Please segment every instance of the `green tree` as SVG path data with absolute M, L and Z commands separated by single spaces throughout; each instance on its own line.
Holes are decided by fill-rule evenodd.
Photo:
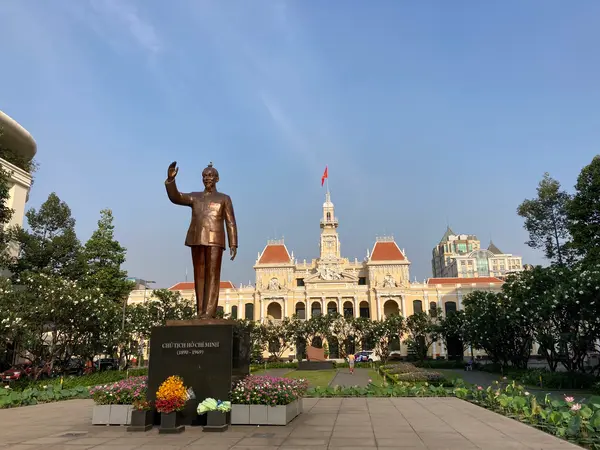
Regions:
M 429 349 L 438 339 L 438 329 L 435 318 L 425 312 L 419 312 L 408 317 L 406 321 L 406 329 L 408 336 L 405 341 L 406 344 L 413 349 L 419 361 L 422 361 L 426 359 Z
M 596 156 L 589 165 L 583 168 L 578 177 L 575 187 L 576 191 L 574 196 L 568 207 L 569 219 L 569 229 L 573 238 L 572 246 L 579 256 L 583 257 L 588 263 L 596 264 L 600 263 L 600 156 Z
M 15 318 L 14 329 L 18 331 L 14 337 L 21 350 L 20 356 L 31 361 L 36 368 L 40 363 L 48 363 L 51 367 L 62 364 L 75 354 L 80 354 L 86 338 L 93 337 L 92 341 L 99 342 L 98 336 L 111 330 L 106 326 L 106 319 L 114 315 L 114 310 L 105 311 L 100 293 L 84 289 L 76 282 L 54 273 L 29 272 L 20 280 L 18 289 L 14 289 L 11 298 L 11 309 Z
M 517 209 L 517 214 L 525 219 L 524 228 L 529 232 L 529 240 L 525 243 L 532 248 L 543 249 L 545 257 L 551 261 L 561 265 L 570 261 L 569 246 L 570 239 L 568 209 L 570 198 L 569 194 L 560 189 L 560 184 L 546 172 L 537 189 L 537 198 L 524 200 Z
M 268 350 L 272 358 L 279 360 L 293 342 L 294 330 L 292 319 L 287 317 L 279 321 L 269 321 L 262 324 L 263 329 L 262 333 L 263 339 L 268 343 Z
M 480 291 L 474 291 L 466 296 L 464 301 L 465 321 L 465 329 L 468 340 L 473 346 L 484 350 L 493 362 L 501 363 L 504 368 L 510 364 L 518 368 L 526 368 L 530 353 L 533 340 L 533 317 L 526 311 L 521 311 L 506 293 L 496 293 Z
M 328 339 L 332 341 L 335 340 L 337 343 L 340 358 L 346 358 L 347 354 L 347 343 L 353 331 L 351 319 L 352 318 L 348 319 L 339 313 L 332 322 Z
M 354 339 L 355 345 L 359 346 L 361 350 L 368 350 L 374 348 L 376 344 L 373 334 L 374 334 L 374 321 L 368 318 L 364 317 L 359 317 L 357 318 L 352 318 L 351 323 L 353 331 L 352 332 Z
M 376 342 L 375 352 L 380 358 L 384 365 L 386 364 L 390 354 L 390 348 L 393 341 L 403 335 L 406 329 L 403 317 L 398 314 L 393 314 L 388 316 L 383 320 L 374 322 L 373 327 L 373 335 Z
M 114 237 L 113 215 L 111 209 L 105 209 L 100 212 L 101 217 L 98 223 L 98 227 L 84 246 L 84 256 L 87 263 L 88 270 L 84 285 L 91 288 L 98 288 L 103 296 L 116 302 L 122 304 L 127 298 L 134 286 L 133 282 L 127 280 L 127 272 L 120 268 L 125 263 L 126 251 Z
M 10 267 L 16 281 L 26 273 L 43 273 L 59 275 L 71 280 L 81 280 L 86 271 L 86 266 L 81 244 L 75 233 L 75 221 L 72 217 L 70 207 L 53 192 L 38 210 L 32 208 L 25 213 L 30 230 L 19 228 L 16 234 L 16 240 L 19 245 L 19 256 Z
M 452 348 L 452 345 L 458 341 L 462 347 L 460 354 L 464 354 L 465 345 L 469 345 L 468 338 L 465 327 L 465 318 L 464 311 L 452 311 L 447 313 L 445 317 L 441 317 L 441 313 L 437 315 L 439 318 L 438 331 L 439 335 L 443 340 L 447 349 Z
M 582 262 L 570 267 L 553 266 L 546 268 L 537 267 L 533 270 L 509 278 L 503 288 L 504 292 L 508 295 L 516 312 L 523 312 L 530 315 L 533 333 L 541 354 L 545 356 L 551 370 L 554 371 L 560 362 L 568 372 L 582 372 L 586 370 L 584 362 L 589 352 L 596 352 L 596 343 L 600 334 L 600 323 L 597 319 L 600 315 L 600 303 L 598 299 L 600 288 L 600 272 L 594 268 L 590 270 L 586 263 Z

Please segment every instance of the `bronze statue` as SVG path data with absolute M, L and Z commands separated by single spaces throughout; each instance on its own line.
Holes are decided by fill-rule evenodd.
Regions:
M 202 319 L 215 318 L 218 303 L 222 257 L 225 246 L 225 238 L 224 225 L 226 225 L 231 258 L 233 261 L 236 255 L 238 243 L 237 238 L 237 229 L 233 207 L 230 196 L 216 191 L 216 184 L 219 180 L 218 171 L 212 166 L 212 162 L 203 170 L 202 175 L 205 190 L 201 192 L 182 193 L 178 191 L 175 181 L 178 169 L 173 161 L 168 168 L 168 175 L 165 184 L 168 196 L 172 203 L 192 207 L 192 215 L 191 222 L 184 245 L 191 247 L 197 308 L 197 314 Z

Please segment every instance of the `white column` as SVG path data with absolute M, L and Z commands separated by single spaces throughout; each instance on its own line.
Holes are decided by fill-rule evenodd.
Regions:
M 383 320 L 381 298 L 378 292 L 376 295 L 376 303 L 377 319 L 379 320 Z
M 324 315 L 326 314 L 326 311 L 325 298 L 323 295 L 321 298 L 321 314 Z
M 457 309 L 458 311 L 462 310 L 462 290 L 459 288 L 457 291 Z
M 442 310 L 442 314 L 445 316 L 444 310 L 442 302 L 442 297 L 439 291 L 437 291 L 437 297 L 438 307 Z M 444 345 L 443 342 L 440 342 L 440 356 L 447 356 L 446 354 L 446 350 Z
M 288 316 L 288 299 L 284 297 L 283 302 L 283 307 L 282 309 L 283 315 L 282 319 Z
M 261 322 L 263 321 L 264 315 L 264 303 L 262 298 L 259 298 L 259 305 L 260 313 L 260 317 L 259 317 Z
M 401 296 L 401 301 L 402 315 L 405 319 L 407 316 L 406 307 L 406 303 L 405 296 L 403 293 Z
M 311 317 L 310 314 L 310 299 L 307 297 L 305 297 L 305 320 L 309 319 Z
M 245 318 L 245 312 L 243 312 L 243 304 L 241 295 L 239 296 L 238 297 L 238 315 L 237 313 L 238 318 Z
M 342 315 L 343 315 L 343 305 L 342 298 L 343 297 L 339 296 L 337 298 L 338 309 L 338 313 Z
M 354 314 L 355 318 L 358 318 L 359 316 L 359 307 L 358 296 L 354 296 Z

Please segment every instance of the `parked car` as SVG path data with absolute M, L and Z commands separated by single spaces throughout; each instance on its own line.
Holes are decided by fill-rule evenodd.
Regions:
M 0 374 L 1 381 L 6 384 L 26 378 L 33 378 L 37 377 L 39 379 L 49 378 L 51 376 L 49 364 L 45 363 L 41 363 L 35 366 L 30 363 L 21 363 L 23 364 L 18 364 L 5 371 Z
M 98 371 L 115 370 L 119 369 L 119 363 L 117 359 L 111 358 L 102 358 L 95 361 L 94 362 L 94 369 Z
M 18 364 L 1 373 L 0 375 L 2 382 L 6 384 L 17 381 L 20 379 L 25 378 L 30 374 L 32 370 L 30 364 Z
M 355 362 L 372 362 L 380 360 L 380 358 L 371 350 L 367 351 L 362 351 L 355 354 Z

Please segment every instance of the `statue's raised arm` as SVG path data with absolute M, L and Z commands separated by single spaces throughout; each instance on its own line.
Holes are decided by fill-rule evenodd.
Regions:
M 167 178 L 165 182 L 168 197 L 172 203 L 185 206 L 191 206 L 192 198 L 190 194 L 184 194 L 178 191 L 175 179 L 179 170 L 177 166 L 176 160 L 169 165 L 167 174 Z

